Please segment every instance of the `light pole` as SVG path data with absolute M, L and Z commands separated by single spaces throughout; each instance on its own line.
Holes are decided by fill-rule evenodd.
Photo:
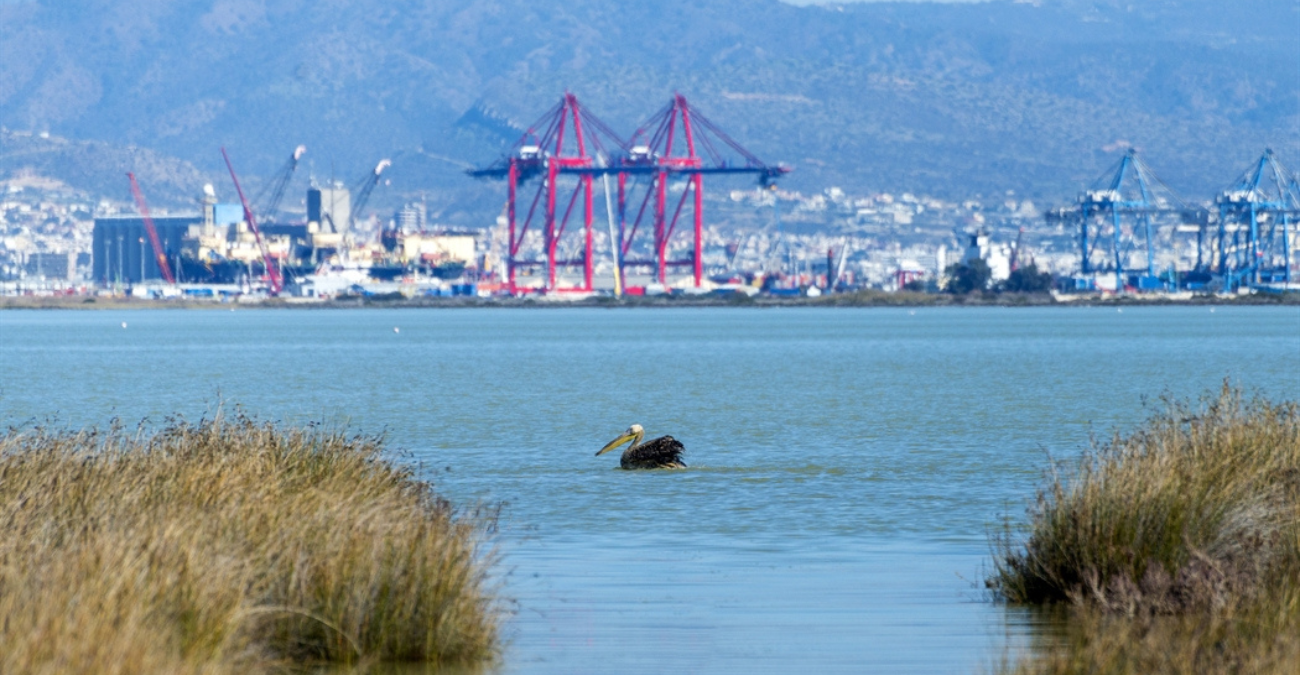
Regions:
M 145 276 L 145 256 L 144 245 L 145 241 L 144 237 L 139 237 L 140 251 L 140 283 L 144 284 Z

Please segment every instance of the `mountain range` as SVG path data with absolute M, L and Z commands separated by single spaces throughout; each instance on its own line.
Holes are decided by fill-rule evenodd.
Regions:
M 663 0 L 648 3 L 595 0 L 165 0 L 0 0 L 0 174 L 36 169 L 123 199 L 127 194 L 119 170 L 137 170 L 156 200 L 192 203 L 199 178 L 219 182 L 224 168 L 217 149 L 224 145 L 251 183 L 274 172 L 300 142 L 309 147 L 304 174 L 352 183 L 384 156 L 394 159 L 388 182 L 375 199 L 396 202 L 422 195 L 441 219 L 479 225 L 494 217 L 503 190 L 465 177 L 464 168 L 486 164 L 568 89 L 611 127 L 627 133 L 679 92 L 758 157 L 794 167 L 786 185 L 809 192 L 835 185 L 855 193 L 911 191 L 952 198 L 1001 196 L 1007 190 L 1042 201 L 1068 200 L 1133 145 L 1162 179 L 1186 199 L 1205 199 L 1226 185 L 1269 145 L 1293 168 L 1300 167 L 1300 7 L 1294 0 L 1244 0 L 1227 5 L 1209 0 L 1056 0 L 946 4 L 919 2 L 797 6 L 772 0 Z M 726 187 L 750 187 L 745 178 Z

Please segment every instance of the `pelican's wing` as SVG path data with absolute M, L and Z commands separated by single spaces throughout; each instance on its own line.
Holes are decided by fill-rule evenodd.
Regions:
M 684 448 L 683 444 L 670 436 L 664 436 L 652 440 L 628 451 L 624 466 L 630 468 L 660 468 L 664 467 L 683 468 L 687 466 L 681 458 Z

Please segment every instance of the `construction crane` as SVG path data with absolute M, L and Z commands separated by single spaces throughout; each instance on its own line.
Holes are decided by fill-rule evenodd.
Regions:
M 175 284 L 175 279 L 172 273 L 142 192 L 133 173 L 129 172 L 125 175 L 129 178 L 133 196 L 141 215 L 159 268 L 164 279 L 170 284 Z M 142 272 L 141 282 L 144 281 Z
M 376 166 L 373 171 L 362 179 L 354 191 L 357 195 L 351 209 L 349 222 L 355 224 L 368 201 L 384 170 L 391 166 L 391 160 L 383 159 Z
M 271 295 L 278 295 L 283 289 L 283 282 L 278 268 L 272 264 L 267 248 L 257 225 L 255 216 L 243 192 L 230 159 L 224 147 L 222 147 L 221 152 L 227 166 L 238 195 L 244 212 L 244 217 L 253 233 L 262 258 L 270 285 Z
M 265 222 L 273 218 L 277 211 L 286 191 L 287 187 L 293 176 L 300 159 L 306 153 L 306 146 L 298 145 L 290 157 L 278 172 L 273 180 L 254 198 L 253 203 L 258 206 L 257 211 Z

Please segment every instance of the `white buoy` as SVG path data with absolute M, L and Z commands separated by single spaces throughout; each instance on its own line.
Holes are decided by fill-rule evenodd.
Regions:
M 394 333 L 400 333 L 400 328 L 398 327 L 394 327 L 393 330 Z
M 122 323 L 121 321 L 121 327 L 124 329 L 128 328 L 127 327 L 127 322 L 123 321 Z

